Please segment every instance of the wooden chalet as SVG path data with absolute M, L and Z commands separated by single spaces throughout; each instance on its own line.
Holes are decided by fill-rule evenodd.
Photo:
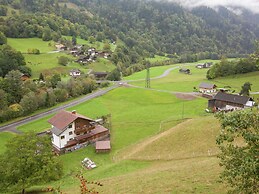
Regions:
M 251 107 L 254 106 L 254 102 L 253 99 L 247 96 L 242 96 L 234 94 L 230 94 L 223 92 L 218 92 L 213 98 L 213 99 L 208 100 L 208 108 L 210 108 L 214 110 L 214 111 L 227 110 L 238 110 Z
M 51 131 L 52 133 L 52 141 L 53 147 L 56 153 L 64 153 L 68 151 L 73 151 L 73 150 L 105 138 L 109 137 L 109 130 L 106 128 L 98 124 L 93 120 L 82 115 L 76 113 L 76 111 L 69 112 L 63 110 L 47 121 L 52 125 Z

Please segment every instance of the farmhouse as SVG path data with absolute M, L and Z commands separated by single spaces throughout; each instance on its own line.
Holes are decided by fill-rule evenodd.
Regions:
M 199 86 L 199 91 L 202 93 L 212 93 L 216 92 L 216 87 L 218 87 L 214 84 L 208 83 L 201 83 Z
M 71 71 L 70 69 L 70 74 L 69 72 L 70 76 L 75 77 L 77 77 L 81 75 L 81 71 L 78 69 L 72 69 Z
M 55 153 L 63 153 L 88 145 L 89 143 L 93 143 L 99 140 L 103 140 L 109 136 L 109 130 L 106 128 L 98 124 L 93 120 L 77 113 L 75 111 L 69 112 L 63 110 L 47 121 L 52 125 L 51 131 L 52 133 L 52 142 Z
M 213 98 L 208 101 L 208 107 L 216 111 L 217 110 L 235 110 L 247 108 L 252 107 L 254 104 L 254 102 L 252 98 L 246 96 L 242 96 L 234 94 L 230 94 L 223 92 L 218 92 Z
M 200 69 L 205 68 L 210 68 L 211 67 L 213 63 L 211 62 L 207 62 L 209 63 L 205 63 L 196 65 L 196 68 Z

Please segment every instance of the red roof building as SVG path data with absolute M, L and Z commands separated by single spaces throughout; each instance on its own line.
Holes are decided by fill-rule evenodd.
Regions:
M 79 147 L 83 144 L 88 144 L 104 138 L 109 135 L 109 130 L 106 128 L 96 123 L 94 120 L 79 114 L 74 111 L 70 112 L 62 110 L 50 119 L 48 121 L 52 126 L 51 130 L 52 134 L 52 142 L 53 146 L 58 153 L 62 153 L 66 151 L 74 149 L 75 147 Z

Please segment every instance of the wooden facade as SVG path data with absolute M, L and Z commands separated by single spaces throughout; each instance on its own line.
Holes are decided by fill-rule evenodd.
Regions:
M 86 133 L 92 130 L 93 128 L 94 130 L 94 126 L 90 123 L 91 121 L 85 119 L 79 118 L 75 120 L 75 131 L 74 131 L 76 135 L 78 135 Z

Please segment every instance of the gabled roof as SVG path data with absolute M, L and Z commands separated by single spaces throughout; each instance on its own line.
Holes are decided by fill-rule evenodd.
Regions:
M 199 88 L 203 88 L 212 89 L 217 86 L 215 84 L 207 83 L 201 83 L 199 86 Z
M 78 114 L 75 112 L 70 112 L 62 110 L 62 111 L 59 112 L 54 116 L 50 119 L 47 121 L 51 124 L 56 128 L 63 131 L 68 125 L 76 120 L 76 119 L 81 118 L 86 120 L 93 121 L 93 120 L 82 115 Z
M 236 95 L 234 94 L 230 94 L 222 92 L 218 92 L 214 97 L 213 99 L 223 101 L 235 103 L 244 105 L 250 100 L 254 101 L 252 100 L 254 99 L 249 98 L 251 97 Z

